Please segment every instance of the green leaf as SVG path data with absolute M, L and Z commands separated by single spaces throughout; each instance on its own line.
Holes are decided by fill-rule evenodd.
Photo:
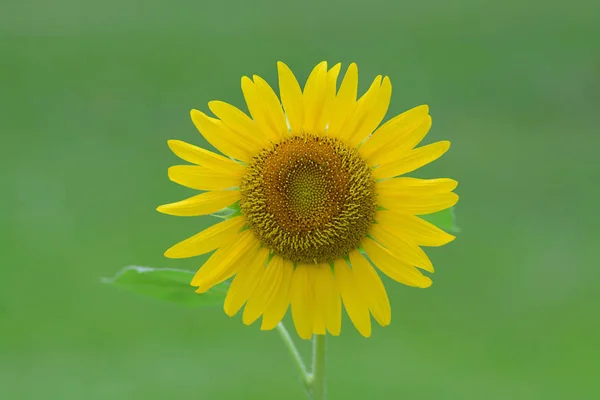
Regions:
M 456 219 L 454 211 L 454 207 L 449 208 L 432 214 L 419 216 L 440 228 L 452 233 L 457 233 L 461 231 L 456 224 Z
M 127 266 L 120 271 L 112 278 L 102 278 L 103 283 L 110 284 L 127 290 L 132 292 L 183 305 L 195 307 L 222 304 L 228 289 L 228 283 L 223 283 L 217 285 L 205 293 L 201 294 L 195 293 L 194 287 L 190 286 L 190 283 L 194 274 L 192 271 L 166 268 L 155 268 L 140 266 Z

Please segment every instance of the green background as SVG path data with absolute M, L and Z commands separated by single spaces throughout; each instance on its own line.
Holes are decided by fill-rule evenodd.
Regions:
M 286 61 L 303 81 L 317 61 L 358 62 L 363 90 L 377 73 L 389 75 L 395 88 L 388 117 L 418 104 L 429 103 L 435 123 L 426 141 L 450 139 L 454 146 L 444 158 L 423 170 L 422 176 L 454 177 L 460 181 L 457 214 L 462 233 L 452 245 L 429 252 L 437 268 L 432 288 L 420 291 L 387 281 L 393 312 L 392 324 L 364 340 L 345 318 L 341 337 L 330 339 L 328 382 L 330 399 L 594 399 L 599 393 L 600 350 L 598 234 L 600 65 L 600 4 L 592 1 L 381 1 L 294 2 L 270 1 L 40 1 L 3 0 L 0 4 L 0 247 L 0 399 L 304 399 L 293 366 L 275 332 L 264 333 L 226 316 L 220 308 L 188 309 L 123 292 L 98 282 L 128 264 L 195 269 L 204 259 L 168 260 L 161 255 L 167 247 L 211 224 L 210 218 L 176 218 L 157 214 L 155 207 L 192 193 L 167 181 L 167 167 L 178 162 L 165 145 L 172 138 L 204 144 L 188 117 L 191 107 L 207 111 L 207 100 L 221 99 L 243 107 L 239 77 L 256 73 L 275 84 L 277 59 Z

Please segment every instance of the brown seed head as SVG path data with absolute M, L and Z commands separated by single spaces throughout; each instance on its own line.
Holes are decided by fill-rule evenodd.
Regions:
M 328 262 L 345 256 L 352 250 L 357 248 L 373 223 L 376 209 L 374 182 L 368 166 L 360 157 L 356 150 L 333 138 L 321 136 L 302 135 L 288 138 L 270 148 L 264 150 L 252 160 L 240 186 L 241 197 L 240 206 L 249 227 L 264 245 L 285 259 L 307 263 Z

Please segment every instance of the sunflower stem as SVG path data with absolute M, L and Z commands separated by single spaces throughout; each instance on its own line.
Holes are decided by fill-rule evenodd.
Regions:
M 312 400 L 326 400 L 326 394 L 325 372 L 326 356 L 326 335 L 313 335 L 313 351 L 312 370 L 309 382 L 309 390 L 312 396 Z
M 282 322 L 277 325 L 277 329 L 293 360 L 300 375 L 301 380 L 307 395 L 310 400 L 326 400 L 325 372 L 326 354 L 326 335 L 313 335 L 312 341 L 313 347 L 312 372 L 308 372 L 305 364 L 300 354 L 289 333 Z
M 277 329 L 284 343 L 289 351 L 299 373 L 303 385 L 307 392 L 309 392 L 309 382 L 311 379 L 311 375 L 308 371 L 302 358 L 289 333 L 282 322 L 277 325 Z

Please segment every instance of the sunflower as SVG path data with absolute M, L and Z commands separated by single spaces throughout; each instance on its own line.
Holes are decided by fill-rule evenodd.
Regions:
M 376 269 L 396 281 L 409 286 L 427 288 L 432 281 L 419 270 L 433 272 L 433 265 L 420 246 L 442 246 L 455 237 L 418 217 L 452 207 L 458 200 L 455 190 L 457 182 L 451 179 L 417 179 L 403 176 L 437 159 L 448 150 L 450 142 L 442 141 L 416 148 L 430 129 L 431 118 L 425 105 L 408 110 L 379 126 L 387 111 L 391 96 L 391 84 L 388 77 L 377 76 L 364 95 L 357 99 L 358 71 L 356 64 L 349 65 L 338 89 L 339 63 L 329 69 L 323 61 L 311 71 L 303 90 L 287 65 L 278 62 L 279 98 L 267 82 L 258 76 L 241 78 L 241 87 L 250 115 L 225 102 L 212 101 L 207 104 L 215 119 L 198 110 L 191 110 L 191 119 L 203 137 L 223 155 L 176 140 L 169 140 L 169 147 L 180 158 L 192 164 L 171 167 L 167 173 L 173 182 L 203 192 L 196 196 L 157 208 L 159 212 L 179 216 L 196 216 L 212 214 L 224 209 L 234 210 L 226 219 L 171 247 L 165 254 L 168 258 L 186 258 L 214 252 L 190 282 L 200 294 L 233 277 L 224 304 L 226 314 L 233 317 L 243 307 L 243 322 L 248 325 L 262 317 L 261 330 L 274 329 L 290 307 L 294 323 L 300 338 L 308 339 L 314 334 L 339 335 L 341 328 L 342 301 L 350 319 L 364 337 L 371 335 L 371 314 L 382 327 L 391 322 L 391 308 L 385 288 Z

